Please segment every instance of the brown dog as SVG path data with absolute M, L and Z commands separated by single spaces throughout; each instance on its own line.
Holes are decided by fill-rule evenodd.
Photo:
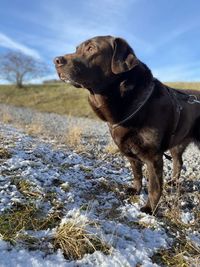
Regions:
M 155 212 L 162 192 L 163 157 L 164 151 L 171 149 L 174 165 L 174 176 L 179 177 L 182 164 L 182 154 L 185 148 L 191 141 L 200 142 L 200 93 L 193 91 L 188 91 L 188 95 L 180 90 L 175 90 L 170 88 L 153 78 L 151 72 L 147 66 L 138 59 L 132 49 L 124 39 L 107 36 L 101 36 L 90 39 L 78 46 L 75 53 L 55 58 L 54 62 L 60 79 L 64 81 L 69 81 L 77 87 L 81 87 L 86 88 L 90 91 L 89 102 L 93 109 L 100 118 L 108 123 L 112 137 L 122 153 L 127 156 L 131 164 L 134 176 L 134 180 L 132 193 L 140 194 L 142 184 L 142 165 L 144 162 L 147 166 L 149 175 L 148 190 L 148 200 L 145 206 L 141 210 L 148 213 Z

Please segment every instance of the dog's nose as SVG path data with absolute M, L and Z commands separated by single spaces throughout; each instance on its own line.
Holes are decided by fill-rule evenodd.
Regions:
M 61 65 L 66 64 L 67 61 L 66 60 L 63 56 L 59 56 L 61 57 L 56 57 L 54 60 L 54 64 L 57 65 Z

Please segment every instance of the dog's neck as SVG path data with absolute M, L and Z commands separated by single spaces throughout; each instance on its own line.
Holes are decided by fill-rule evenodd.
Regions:
M 142 63 L 142 65 L 137 69 L 125 75 L 121 75 L 117 81 L 110 85 L 101 93 L 96 93 L 95 90 L 90 92 L 89 98 L 89 102 L 92 108 L 97 115 L 101 119 L 110 123 L 111 124 L 115 124 L 122 120 L 126 116 L 128 115 L 136 109 L 138 105 L 144 97 L 146 89 L 152 81 L 153 77 L 149 69 Z

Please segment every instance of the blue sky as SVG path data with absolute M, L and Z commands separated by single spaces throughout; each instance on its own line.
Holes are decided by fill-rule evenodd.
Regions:
M 56 75 L 52 61 L 55 56 L 66 53 L 73 52 L 75 47 L 81 42 L 91 37 L 99 35 L 112 35 L 125 38 L 133 48 L 137 56 L 150 67 L 155 77 L 163 81 L 200 81 L 200 1 L 196 0 L 101 0 L 36 0 L 32 1 L 24 0 L 0 0 L 0 54 L 7 49 L 19 50 L 38 59 L 44 60 L 51 67 L 51 73 L 45 78 L 54 78 Z

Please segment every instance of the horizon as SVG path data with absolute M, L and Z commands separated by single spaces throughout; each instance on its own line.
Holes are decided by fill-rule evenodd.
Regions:
M 50 69 L 50 73 L 42 79 L 34 80 L 35 83 L 50 79 L 57 79 L 57 75 L 53 63 L 53 57 L 73 52 L 78 44 L 85 40 L 98 35 L 112 35 L 121 37 L 127 40 L 140 60 L 147 64 L 155 77 L 164 82 L 196 82 L 200 81 L 200 39 L 196 37 L 200 35 L 200 20 L 199 16 L 200 2 L 194 2 L 190 3 L 186 0 L 178 0 L 174 2 L 154 0 L 128 0 L 125 2 L 121 0 L 116 1 L 112 0 L 103 0 L 99 2 L 92 0 L 85 1 L 77 0 L 72 2 L 61 0 L 56 1 L 38 0 L 28 3 L 24 0 L 16 0 L 11 4 L 6 0 L 2 0 L 0 12 L 0 55 L 8 50 L 20 51 L 35 58 L 46 62 Z

